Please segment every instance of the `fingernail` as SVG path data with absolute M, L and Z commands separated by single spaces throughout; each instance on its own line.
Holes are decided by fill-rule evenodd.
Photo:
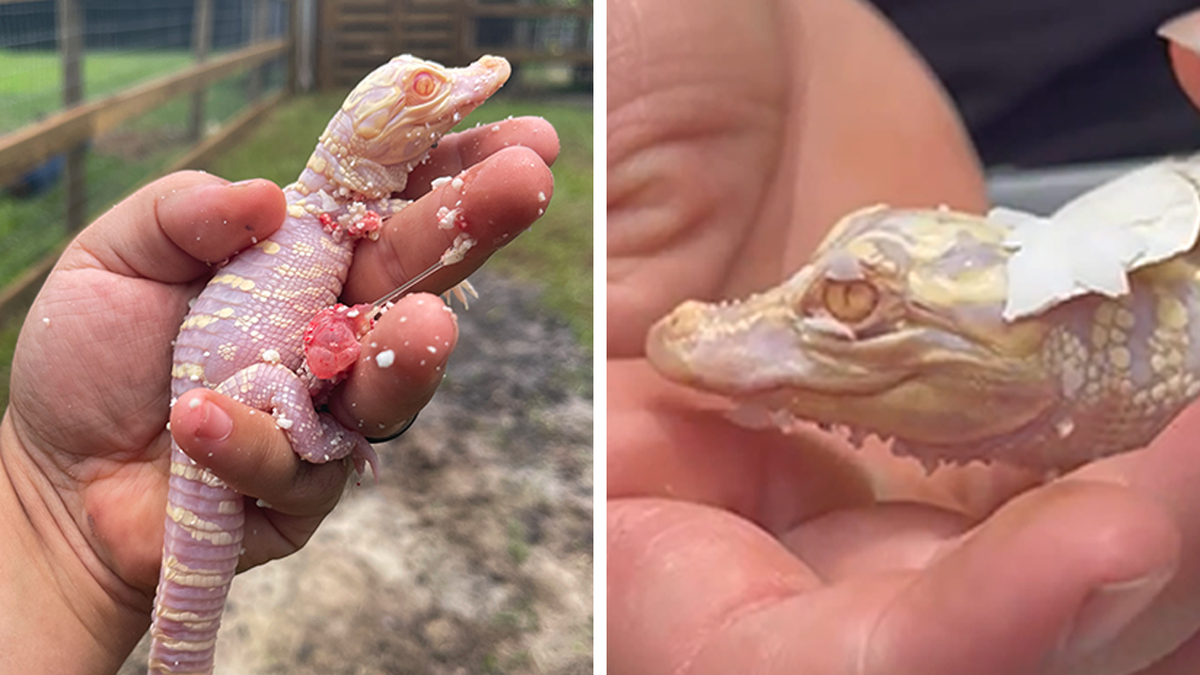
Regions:
M 226 439 L 231 435 L 233 428 L 232 418 L 221 408 L 210 402 L 203 402 L 201 406 L 199 422 L 195 431 L 195 436 L 200 439 L 220 441 Z
M 225 187 L 235 188 L 242 187 L 256 182 L 261 179 L 254 178 L 250 179 L 246 179 L 230 183 Z
M 1159 36 L 1176 44 L 1194 53 L 1200 54 L 1200 11 L 1192 11 L 1169 20 L 1160 26 L 1157 32 Z
M 1109 584 L 1094 590 L 1083 603 L 1068 631 L 1061 650 L 1067 656 L 1080 656 L 1089 654 L 1111 642 L 1141 614 L 1173 576 L 1173 569 L 1151 574 L 1132 581 Z

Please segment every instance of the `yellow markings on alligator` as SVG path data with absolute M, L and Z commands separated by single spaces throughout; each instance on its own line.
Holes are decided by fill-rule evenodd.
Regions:
M 155 636 L 164 648 L 177 651 L 202 651 L 213 647 L 216 641 L 216 637 L 202 641 L 194 641 L 190 639 L 173 639 L 163 635 L 159 634 Z M 158 663 L 162 663 L 160 659 Z
M 201 381 L 204 377 L 204 369 L 202 365 L 194 363 L 182 363 L 173 365 L 171 374 L 173 378 L 184 379 L 192 381 Z
M 180 585 L 189 587 L 200 588 L 209 588 L 223 586 L 226 581 L 222 575 L 200 574 L 188 574 L 180 573 L 169 569 L 164 572 L 166 578 Z
M 224 343 L 217 347 L 218 354 L 226 361 L 232 361 L 235 357 L 239 347 L 235 344 L 229 343 Z
M 253 280 L 229 273 L 215 276 L 210 282 L 210 285 L 214 284 L 225 285 L 238 290 L 249 291 L 255 288 L 255 283 Z
M 287 208 L 287 214 L 291 217 L 296 218 L 302 218 L 305 212 L 303 207 L 297 203 L 291 203 Z
M 292 322 L 285 316 L 279 313 L 274 313 L 268 316 L 268 322 L 273 326 L 281 328 L 286 328 L 292 325 Z
M 210 533 L 219 533 L 228 535 L 228 533 L 224 533 L 222 525 L 209 521 L 202 518 L 194 512 L 185 508 L 168 504 L 168 516 L 174 521 L 178 523 L 195 536 L 199 532 Z M 231 539 L 228 543 L 233 543 Z
M 256 247 L 260 249 L 265 253 L 269 255 L 275 255 L 283 248 L 277 243 L 270 240 L 265 240 L 256 244 Z
M 195 328 L 203 328 L 219 320 L 217 317 L 211 315 L 199 314 L 189 316 L 183 323 L 182 327 L 186 329 Z
M 224 573 L 220 571 L 202 570 L 191 568 L 180 562 L 176 556 L 170 554 L 164 562 L 164 574 L 166 578 L 185 586 L 202 588 L 207 587 L 215 587 L 223 585 L 227 580 Z M 199 628 L 194 624 L 209 624 L 220 617 L 219 613 L 205 617 L 193 612 L 183 612 L 192 616 L 193 628 Z
M 214 623 L 220 619 L 221 613 L 217 611 L 210 611 L 206 616 L 192 611 L 177 610 L 172 608 L 162 607 L 158 612 L 159 616 L 165 619 L 187 624 L 197 627 L 207 627 Z M 175 556 L 171 556 L 168 560 L 173 560 Z
M 293 244 L 292 249 L 298 256 L 305 257 L 311 257 L 315 252 L 315 248 L 310 244 L 306 242 L 297 242 Z
M 168 504 L 167 509 L 167 514 L 169 518 L 180 525 L 193 539 L 207 541 L 217 545 L 228 545 L 234 543 L 233 534 L 223 530 L 222 526 L 203 519 L 187 509 Z
M 1136 320 L 1134 314 L 1124 307 L 1119 307 L 1114 310 L 1113 320 L 1115 325 L 1120 328 L 1127 331 L 1134 327 Z
M 228 306 L 221 309 L 215 313 L 215 316 L 222 319 L 229 318 L 235 314 L 235 308 Z
M 1159 326 L 1173 330 L 1183 330 L 1188 324 L 1188 312 L 1183 302 L 1177 298 L 1164 293 L 1158 295 L 1156 305 L 1156 321 Z
M 282 277 L 289 278 L 297 278 L 312 281 L 320 278 L 326 275 L 328 271 L 318 266 L 303 266 L 299 267 L 291 265 L 278 265 L 275 269 L 277 274 Z
M 1108 352 L 1109 361 L 1111 365 L 1121 370 L 1126 370 L 1130 367 L 1132 360 L 1132 355 L 1129 348 L 1119 346 L 1111 348 Z
M 260 314 L 255 313 L 240 316 L 234 320 L 234 325 L 239 328 L 244 330 L 249 327 L 257 323 L 260 319 Z
M 308 163 L 309 168 L 318 173 L 324 173 L 327 167 L 326 160 L 321 156 L 314 154 Z
M 172 462 L 171 469 L 172 474 L 178 475 L 187 479 L 204 483 L 207 487 L 216 487 L 223 488 L 228 486 L 210 471 L 194 465 L 188 465 Z

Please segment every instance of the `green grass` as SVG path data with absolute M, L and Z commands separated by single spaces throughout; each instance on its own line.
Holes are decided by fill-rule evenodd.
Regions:
M 155 109 L 128 121 L 94 144 L 86 159 L 86 202 L 90 220 L 137 186 L 156 176 L 187 149 L 186 136 L 192 96 L 187 94 L 172 99 Z M 36 197 L 17 199 L 0 192 L 0 262 L 0 288 L 49 252 L 68 235 L 62 224 L 64 216 L 64 184 L 60 181 L 54 188 Z M 206 119 L 209 124 L 222 122 L 244 108 L 246 101 L 246 73 L 215 82 L 206 92 Z
M 554 167 L 555 192 L 543 218 L 487 263 L 489 269 L 541 284 L 547 306 L 569 323 L 582 345 L 592 348 L 593 240 L 592 233 L 592 161 L 593 145 L 591 109 L 565 104 L 503 99 L 487 102 L 463 122 L 463 126 L 515 116 L 536 115 L 546 118 L 557 128 L 562 149 Z M 317 137 L 341 102 L 342 94 L 325 94 L 294 99 L 275 113 L 251 138 L 213 164 L 212 172 L 232 180 L 254 177 L 266 177 L 282 185 L 293 181 L 310 153 Z
M 0 417 L 3 417 L 8 401 L 8 392 L 13 355 L 21 326 L 20 322 L 15 321 L 5 326 L 0 326 Z
M 540 115 L 555 125 L 562 148 L 553 169 L 555 183 L 554 194 L 544 216 L 527 232 L 487 263 L 498 271 L 542 284 L 546 304 L 569 323 L 582 344 L 590 349 L 593 344 L 593 195 L 592 187 L 593 117 L 591 110 L 567 105 L 499 100 L 480 109 L 485 115 L 479 119 L 497 119 L 509 116 Z
M 557 129 L 563 149 L 553 169 L 556 190 L 543 218 L 487 263 L 490 269 L 541 284 L 547 306 L 571 326 L 582 345 L 592 348 L 592 110 L 566 104 L 501 99 L 485 104 L 463 124 L 534 114 L 547 118 Z M 294 98 L 283 105 L 242 144 L 213 163 L 212 172 L 232 180 L 254 177 L 266 177 L 282 185 L 293 181 L 323 128 L 342 100 L 342 94 L 324 94 Z M 37 199 L 22 201 L 0 199 L 0 275 L 11 279 L 62 240 L 62 185 Z M 177 151 L 165 147 L 136 160 L 88 153 L 88 199 L 95 215 L 121 194 L 154 175 L 174 157 Z M 8 369 L 18 330 L 0 326 L 0 410 L 7 402 Z M 220 98 L 240 95 L 240 86 L 227 82 L 214 86 L 211 97 L 226 105 Z M 145 132 L 154 125 L 144 119 L 162 113 L 155 111 L 128 126 Z M 13 233 L 22 228 L 20 241 Z
M 56 111 L 61 107 L 62 66 L 57 53 L 52 51 L 22 51 L 0 50 L 0 121 L 0 134 L 4 134 Z M 189 51 L 90 51 L 85 53 L 82 76 L 85 83 L 84 99 L 90 100 L 107 95 L 154 77 L 164 75 L 181 69 L 192 63 L 193 58 Z

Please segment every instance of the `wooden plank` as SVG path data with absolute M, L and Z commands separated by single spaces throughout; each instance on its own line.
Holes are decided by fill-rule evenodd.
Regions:
M 337 86 L 335 80 L 337 76 L 334 70 L 334 50 L 332 45 L 338 32 L 337 27 L 340 5 L 339 0 L 325 0 L 318 3 L 318 29 L 315 37 L 319 50 L 317 56 L 318 69 L 317 76 L 317 85 L 321 90 Z
M 25 313 L 27 307 L 31 305 L 42 285 L 71 239 L 68 238 L 55 247 L 53 251 L 8 285 L 0 289 L 0 328 L 7 326 L 9 322 L 20 319 Z
M 455 12 L 411 12 L 404 15 L 404 21 L 408 23 L 442 22 L 447 23 L 451 23 L 457 20 L 458 16 Z
M 263 99 L 224 125 L 221 130 L 207 137 L 190 151 L 167 167 L 161 174 L 164 175 L 186 169 L 205 169 L 217 155 L 229 149 L 240 140 L 268 113 L 281 103 L 285 97 L 284 92 L 279 91 Z
M 409 31 L 404 34 L 404 40 L 406 44 L 425 43 L 431 43 L 447 45 L 452 44 L 451 35 L 450 31 Z
M 68 109 L 79 105 L 83 98 L 82 64 L 84 57 L 84 12 L 79 0 L 57 0 L 57 27 L 63 84 L 62 95 L 62 106 Z M 80 229 L 84 224 L 86 209 L 86 185 L 85 181 L 87 148 L 82 142 L 76 142 L 66 153 L 64 172 L 64 221 L 68 232 Z
M 267 0 L 252 0 L 250 35 L 251 44 L 259 43 L 266 39 L 270 9 Z M 252 69 L 247 84 L 247 101 L 255 101 L 262 95 L 264 84 L 265 69 L 263 64 Z
M 160 175 L 165 175 L 188 168 L 201 169 L 207 168 L 214 158 L 242 138 L 272 110 L 285 99 L 282 91 L 263 100 L 225 125 L 221 130 L 213 134 L 166 168 Z M 14 281 L 0 289 L 0 327 L 22 316 L 31 303 L 73 237 L 68 237 L 55 246 L 53 250 Z M 151 181 L 139 185 L 117 201 L 122 201 Z
M 212 41 L 213 17 L 213 0 L 196 0 L 194 7 L 192 45 L 195 62 L 200 63 L 205 61 L 209 53 Z M 204 134 L 205 103 L 205 92 L 202 87 L 193 93 L 189 116 L 188 139 L 193 142 L 198 141 Z
M 300 37 L 300 29 L 302 18 L 301 2 L 290 3 L 288 14 L 287 38 L 288 42 L 288 52 L 286 82 L 286 90 L 291 96 L 300 93 L 300 79 L 299 75 L 301 64 L 301 53 L 302 47 Z
M 371 2 L 367 3 L 361 2 L 344 2 L 340 7 L 340 11 L 343 16 L 353 15 L 370 14 L 382 12 L 386 12 L 388 7 L 387 3 L 381 2 Z
M 465 4 L 471 14 L 476 18 L 491 18 L 500 17 L 523 18 L 555 18 L 576 16 L 581 17 L 594 17 L 594 8 L 590 6 L 569 7 L 546 5 L 500 5 L 482 4 L 472 0 L 468 0 Z
M 381 29 L 367 32 L 365 31 L 344 31 L 339 34 L 336 41 L 337 46 L 343 48 L 357 46 L 378 41 L 387 36 L 389 32 L 381 27 Z
M 492 54 L 502 56 L 512 62 L 531 62 L 564 61 L 576 63 L 593 63 L 593 55 L 591 51 L 566 51 L 559 53 L 527 49 L 482 49 L 475 47 L 467 54 L 472 61 L 486 54 Z
M 344 25 L 350 23 L 364 23 L 381 24 L 387 21 L 389 14 L 385 11 L 374 10 L 368 11 L 349 13 L 339 13 L 336 18 L 336 21 Z
M 287 46 L 285 40 L 275 40 L 254 45 L 192 67 L 57 114 L 41 122 L 27 126 L 0 139 L 0 184 L 8 184 L 29 167 L 84 141 L 115 127 L 126 120 L 161 105 L 174 97 L 197 89 L 242 69 L 253 66 L 284 54 Z

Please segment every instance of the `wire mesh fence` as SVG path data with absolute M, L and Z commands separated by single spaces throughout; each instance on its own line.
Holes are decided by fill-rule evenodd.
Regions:
M 177 164 L 204 136 L 216 133 L 258 99 L 283 87 L 287 78 L 286 50 L 280 47 L 270 57 L 245 62 L 253 67 L 226 69 L 210 79 L 189 76 L 201 64 L 237 54 L 250 46 L 287 38 L 290 2 L 278 0 L 136 0 L 118 3 L 89 0 L 41 0 L 29 3 L 0 0 L 0 290 L 49 254 L 77 228 L 140 185 Z M 124 98 L 126 106 L 107 105 Z M 136 92 L 138 105 L 127 105 Z M 176 80 L 169 87 L 164 78 Z

